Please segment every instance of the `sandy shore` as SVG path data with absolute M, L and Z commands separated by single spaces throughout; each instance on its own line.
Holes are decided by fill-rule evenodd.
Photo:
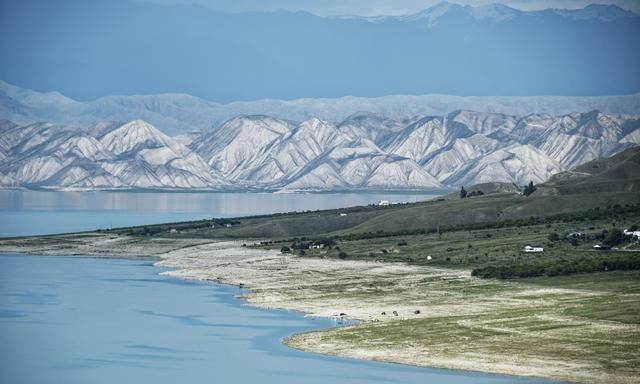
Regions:
M 559 302 L 595 298 L 599 293 L 582 290 L 551 288 L 472 278 L 468 272 L 390 263 L 331 260 L 283 255 L 279 252 L 241 247 L 239 242 L 221 242 L 176 250 L 163 255 L 159 265 L 175 269 L 164 273 L 180 278 L 215 281 L 249 288 L 244 296 L 250 304 L 260 307 L 301 311 L 314 316 L 330 316 L 343 313 L 362 322 L 355 326 L 292 336 L 284 340 L 288 345 L 302 350 L 349 357 L 425 366 L 539 377 L 588 383 L 638 383 L 637 368 L 629 365 L 629 370 L 609 370 L 594 356 L 579 353 L 582 338 L 591 338 L 602 341 L 607 337 L 614 343 L 623 343 L 631 336 L 637 344 L 640 331 L 637 326 L 605 321 L 589 321 L 564 315 L 558 308 Z M 559 353 L 550 352 L 549 346 L 558 349 Z M 566 350 L 579 350 L 567 355 Z
M 47 256 L 75 256 L 121 258 L 158 258 L 168 252 L 193 246 L 209 243 L 213 240 L 199 239 L 171 239 L 144 237 L 135 237 L 110 233 L 93 233 L 72 234 L 0 239 L 0 252 L 7 253 L 20 253 Z

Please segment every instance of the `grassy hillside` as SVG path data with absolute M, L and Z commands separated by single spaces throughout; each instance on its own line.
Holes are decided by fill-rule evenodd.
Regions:
M 539 194 L 551 194 L 570 195 L 620 192 L 631 192 L 640 193 L 640 147 L 633 147 L 609 158 L 595 160 L 579 166 L 573 170 L 555 175 L 540 187 Z
M 114 229 L 117 233 L 140 235 L 149 234 L 176 237 L 282 239 L 304 236 L 328 236 L 372 232 L 395 232 L 403 230 L 435 230 L 439 227 L 474 224 L 487 224 L 506 221 L 545 217 L 559 214 L 606 208 L 617 205 L 623 206 L 640 203 L 640 198 L 636 192 L 615 192 L 594 194 L 553 196 L 549 195 L 523 196 L 516 193 L 501 193 L 456 200 L 439 199 L 425 202 L 384 207 L 370 206 L 335 210 L 313 211 L 264 216 L 227 219 L 218 219 Z M 170 229 L 176 229 L 179 233 L 170 233 Z

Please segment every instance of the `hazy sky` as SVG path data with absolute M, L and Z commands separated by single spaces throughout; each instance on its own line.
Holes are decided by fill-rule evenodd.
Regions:
M 153 94 L 171 92 L 186 93 L 220 102 L 268 98 L 291 99 L 303 97 L 380 96 L 398 94 L 514 95 L 614 95 L 640 92 L 640 17 L 601 8 L 589 18 L 578 19 L 550 12 L 520 15 L 504 20 L 474 19 L 473 12 L 460 6 L 452 7 L 434 24 L 424 20 L 367 22 L 349 18 L 328 18 L 311 15 L 392 15 L 414 13 L 432 6 L 438 0 L 0 0 L 0 1 L 0 79 L 19 86 L 40 91 L 55 90 L 78 100 L 90 100 L 109 95 Z M 584 0 L 507 0 L 508 4 L 526 9 L 563 6 L 584 7 Z M 274 11 L 279 9 L 310 12 L 233 13 L 239 11 Z M 197 1 L 199 6 L 186 6 L 192 1 Z
M 233 12 L 252 11 L 273 11 L 282 9 L 292 11 L 305 11 L 323 16 L 332 16 L 355 15 L 365 16 L 396 15 L 415 13 L 438 3 L 443 0 L 137 0 L 157 3 L 174 4 L 201 4 L 216 10 Z M 476 6 L 485 4 L 500 3 L 508 5 L 514 8 L 525 10 L 536 10 L 548 8 L 557 8 L 578 9 L 595 2 L 592 0 L 451 0 L 452 3 L 467 4 Z M 600 4 L 614 4 L 629 10 L 640 13 L 640 0 L 596 0 Z

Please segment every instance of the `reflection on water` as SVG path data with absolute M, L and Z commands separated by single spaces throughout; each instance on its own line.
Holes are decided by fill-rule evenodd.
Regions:
M 0 237 L 80 231 L 104 228 L 192 220 L 215 217 L 231 217 L 297 211 L 338 208 L 376 203 L 381 200 L 396 202 L 412 202 L 426 200 L 438 196 L 433 194 L 385 194 L 381 193 L 309 194 L 231 193 L 148 193 L 126 192 L 50 192 L 28 191 L 0 191 Z
M 134 383 L 172 384 L 181 383 L 336 383 L 359 383 L 532 384 L 546 381 L 359 361 L 305 353 L 285 347 L 279 340 L 291 334 L 331 326 L 327 319 L 306 319 L 299 313 L 260 310 L 243 305 L 232 296 L 238 292 L 237 288 L 178 280 L 158 275 L 159 270 L 146 262 L 124 260 L 18 256 L 0 255 L 0 383 L 63 383 L 67 384 Z

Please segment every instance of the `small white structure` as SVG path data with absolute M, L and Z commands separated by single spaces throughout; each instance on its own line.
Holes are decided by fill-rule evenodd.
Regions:
M 627 229 L 626 228 L 623 232 L 624 235 L 626 236 L 630 236 L 633 238 L 640 239 L 640 231 L 636 230 L 637 231 L 631 231 Z
M 347 215 L 347 213 L 340 213 L 340 217 L 346 217 Z
M 378 204 L 378 206 L 389 206 L 390 204 L 391 203 L 387 200 L 380 200 Z
M 231 228 L 232 226 L 232 224 L 228 223 L 224 225 L 228 228 Z
M 544 250 L 545 249 L 541 246 L 537 245 L 528 245 L 524 247 L 524 252 L 532 253 L 537 252 L 543 252 Z
M 173 228 L 171 228 L 169 232 L 172 234 L 174 234 L 178 233 L 177 229 Z
M 427 256 L 427 260 L 432 260 L 432 256 L 428 255 L 430 256 Z

